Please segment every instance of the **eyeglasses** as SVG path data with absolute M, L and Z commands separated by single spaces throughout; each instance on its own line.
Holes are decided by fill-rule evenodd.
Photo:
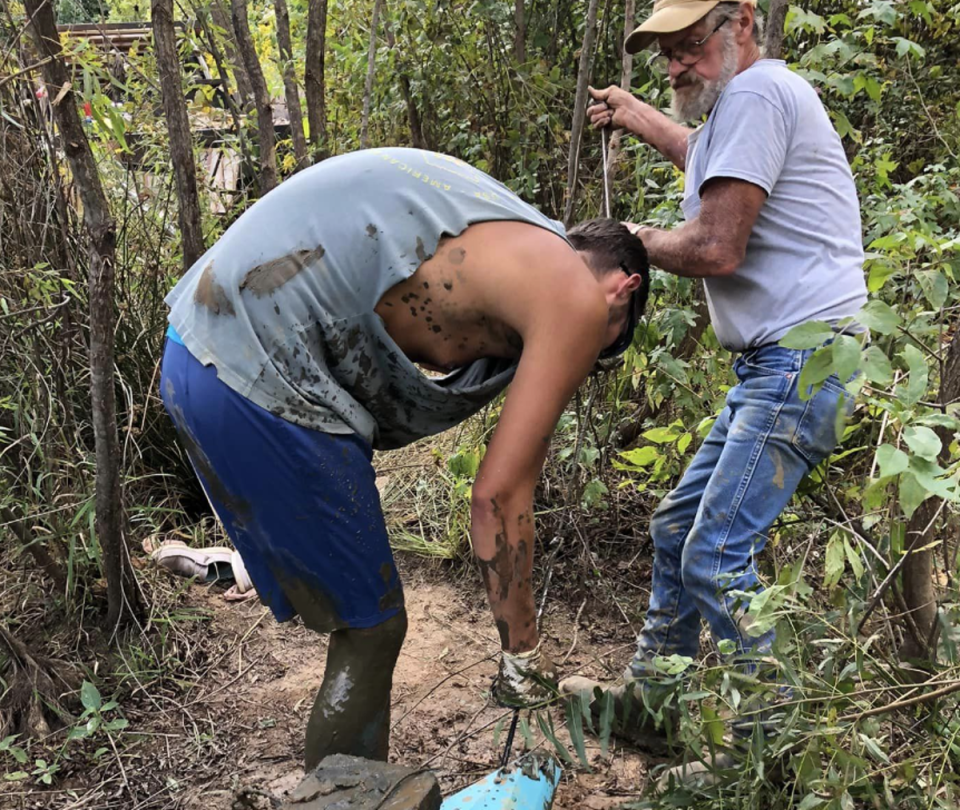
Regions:
M 651 61 L 652 66 L 659 72 L 666 73 L 672 61 L 676 61 L 685 67 L 690 67 L 700 61 L 704 55 L 704 45 L 725 23 L 729 22 L 729 18 L 724 18 L 711 32 L 701 39 L 690 43 L 681 45 L 673 50 L 660 50 Z

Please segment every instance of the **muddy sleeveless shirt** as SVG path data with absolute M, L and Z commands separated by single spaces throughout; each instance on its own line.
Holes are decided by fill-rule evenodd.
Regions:
M 204 365 L 214 364 L 220 380 L 250 401 L 291 422 L 328 433 L 357 433 L 378 449 L 392 449 L 446 429 L 476 413 L 508 385 L 516 369 L 516 361 L 483 358 L 442 377 L 426 377 L 394 343 L 374 309 L 387 290 L 411 276 L 435 252 L 442 236 L 457 236 L 471 224 L 486 221 L 523 221 L 565 236 L 563 226 L 540 213 L 491 177 L 452 157 L 415 149 L 384 147 L 331 158 L 288 179 L 246 211 L 198 261 L 168 295 L 169 321 L 188 350 Z

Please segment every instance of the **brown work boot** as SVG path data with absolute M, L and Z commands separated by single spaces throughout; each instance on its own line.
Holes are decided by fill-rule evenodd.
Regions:
M 565 679 L 559 683 L 560 694 L 569 697 L 579 695 L 590 700 L 590 710 L 595 726 L 599 730 L 606 694 L 613 700 L 612 734 L 640 749 L 657 756 L 667 755 L 673 751 L 676 745 L 675 736 L 679 718 L 677 710 L 672 707 L 662 709 L 662 722 L 658 720 L 644 702 L 641 692 L 647 685 L 643 681 L 629 680 L 614 685 L 606 684 L 583 677 L 576 676 Z M 652 702 L 648 694 L 648 704 Z
M 725 774 L 732 774 L 737 767 L 738 761 L 731 753 L 723 752 L 718 752 L 714 755 L 706 752 L 702 760 L 696 760 L 673 767 L 665 771 L 657 782 L 657 792 L 661 794 L 680 786 L 691 788 L 709 788 L 723 781 Z

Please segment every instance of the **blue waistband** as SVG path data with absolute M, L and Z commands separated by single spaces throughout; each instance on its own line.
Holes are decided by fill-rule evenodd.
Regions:
M 179 335 L 176 331 L 172 324 L 170 324 L 166 332 L 166 337 L 173 342 L 182 346 L 185 345 Z

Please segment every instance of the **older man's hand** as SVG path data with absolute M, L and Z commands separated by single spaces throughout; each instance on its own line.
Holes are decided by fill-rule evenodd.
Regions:
M 588 109 L 588 114 L 592 125 L 597 128 L 601 128 L 609 126 L 626 128 L 642 137 L 642 133 L 638 131 L 636 114 L 645 104 L 618 86 L 612 85 L 602 90 L 597 90 L 592 87 L 588 88 L 590 93 L 599 103 L 591 105 Z

